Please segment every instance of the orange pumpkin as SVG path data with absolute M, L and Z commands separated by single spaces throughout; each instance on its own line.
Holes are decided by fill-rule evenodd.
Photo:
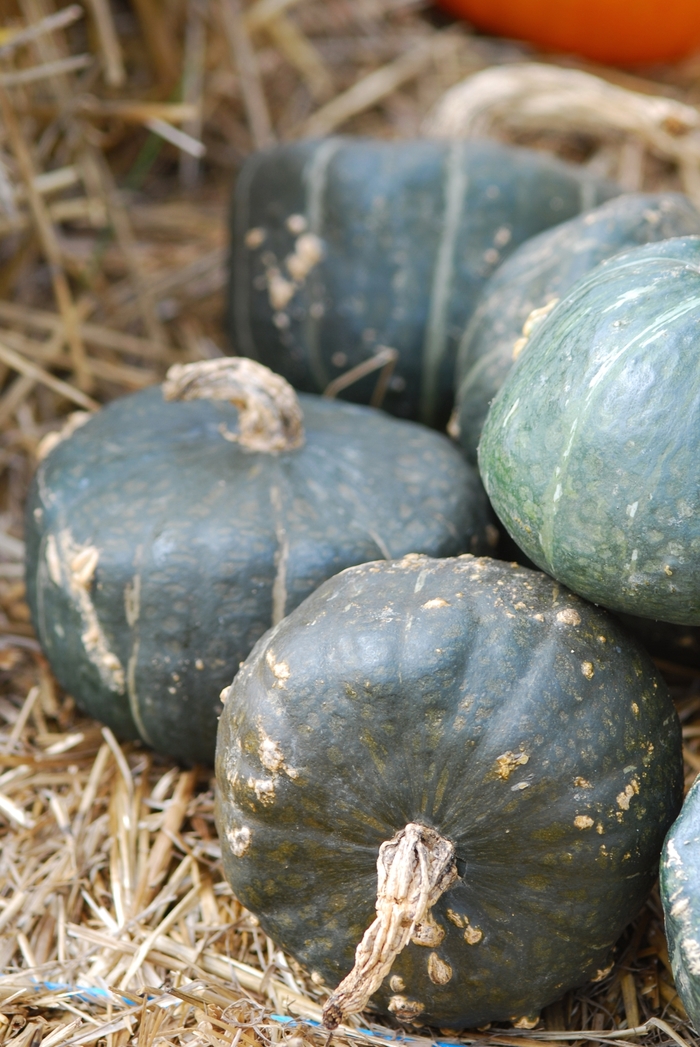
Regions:
M 576 53 L 600 62 L 624 65 L 677 59 L 700 47 L 700 0 L 438 0 L 440 5 L 451 13 L 464 18 L 478 28 L 500 35 L 526 40 L 552 50 Z

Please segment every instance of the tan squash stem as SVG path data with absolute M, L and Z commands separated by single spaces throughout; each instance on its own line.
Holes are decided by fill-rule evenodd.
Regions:
M 239 443 L 249 450 L 270 453 L 293 450 L 304 444 L 303 416 L 295 391 L 287 381 L 264 366 L 250 359 L 241 357 L 227 357 L 184 365 L 173 365 L 168 371 L 162 388 L 165 400 L 213 399 L 231 401 L 239 410 L 239 432 L 233 433 L 224 428 L 221 433 L 225 438 Z
M 453 845 L 432 829 L 416 823 L 410 823 L 391 840 L 381 844 L 377 863 L 378 883 L 376 908 L 377 916 L 365 933 L 356 950 L 354 967 L 329 998 L 323 1010 L 323 1023 L 327 1029 L 336 1028 L 346 1015 L 362 1010 L 390 970 L 396 957 L 416 933 L 432 907 L 458 878 Z

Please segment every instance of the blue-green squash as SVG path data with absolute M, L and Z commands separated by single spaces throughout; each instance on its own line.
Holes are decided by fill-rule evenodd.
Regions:
M 700 234 L 700 216 L 687 197 L 676 193 L 649 194 L 629 193 L 615 198 L 590 211 L 531 238 L 497 269 L 484 288 L 479 303 L 465 331 L 459 346 L 456 371 L 456 403 L 450 430 L 459 440 L 469 460 L 476 464 L 478 443 L 489 406 L 517 357 L 526 346 L 530 329 L 580 279 L 601 262 L 628 248 L 687 234 Z
M 535 564 L 581 595 L 612 610 L 684 625 L 700 625 L 700 369 L 698 365 L 698 334 L 700 322 L 700 237 L 687 237 L 642 246 L 598 266 L 569 292 L 537 327 L 489 410 L 479 448 L 481 475 L 496 512 L 515 541 Z
M 50 452 L 37 469 L 26 508 L 27 592 L 37 636 L 58 679 L 82 707 L 124 737 L 139 737 L 160 751 L 187 763 L 213 764 L 220 693 L 258 638 L 328 577 L 352 564 L 422 549 L 441 556 L 484 545 L 491 517 L 481 483 L 444 436 L 372 409 L 311 396 L 300 397 L 305 436 L 296 395 L 287 383 L 252 361 L 224 359 L 181 368 L 164 387 L 168 395 L 217 395 L 225 398 L 166 401 L 160 386 L 111 402 Z M 268 412 L 269 389 L 289 400 L 286 415 L 296 426 L 279 434 Z M 252 373 L 252 391 L 239 392 Z
M 660 894 L 664 911 L 665 927 L 669 953 L 676 988 L 696 1033 L 700 1028 L 700 777 L 697 777 L 687 794 L 680 814 L 669 830 L 663 849 L 660 866 Z
M 234 891 L 274 940 L 332 987 L 349 974 L 358 942 L 375 978 L 336 992 L 323 1010 L 329 1027 L 364 1003 L 369 988 L 374 1006 L 400 1019 L 455 1029 L 534 1015 L 573 986 L 600 976 L 617 936 L 638 911 L 656 877 L 663 838 L 680 806 L 682 791 L 681 731 L 668 691 L 646 655 L 610 615 L 586 603 L 540 572 L 485 558 L 407 558 L 352 567 L 328 581 L 259 642 L 236 676 L 225 700 L 217 743 L 217 821 L 226 875 Z M 371 951 L 384 932 L 372 923 L 379 882 L 388 879 L 409 908 L 391 909 L 382 885 L 380 909 L 406 930 L 402 947 L 378 958 Z M 414 875 L 425 865 L 427 878 L 417 883 Z
M 437 426 L 445 425 L 451 409 L 456 346 L 482 286 L 500 262 L 527 238 L 616 194 L 620 190 L 546 154 L 486 141 L 444 142 L 435 140 L 385 141 L 341 136 L 286 144 L 253 155 L 243 166 L 236 185 L 231 222 L 232 238 L 228 326 L 235 351 L 263 362 L 303 391 L 323 392 L 332 380 L 372 357 L 382 345 L 396 349 L 400 356 L 383 405 L 389 412 Z M 376 375 L 356 383 L 341 395 L 368 404 Z

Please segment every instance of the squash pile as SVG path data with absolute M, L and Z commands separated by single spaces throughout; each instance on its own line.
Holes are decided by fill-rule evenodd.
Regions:
M 489 143 L 377 142 L 336 138 L 282 146 L 251 158 L 240 174 L 233 210 L 229 325 L 240 357 L 175 370 L 164 386 L 116 401 L 58 443 L 39 466 L 27 512 L 28 590 L 37 633 L 59 679 L 83 706 L 115 728 L 187 763 L 216 759 L 218 824 L 227 879 L 270 936 L 333 990 L 323 1012 L 329 1030 L 368 1004 L 405 1024 L 463 1028 L 497 1020 L 530 1020 L 570 988 L 605 975 L 616 938 L 638 911 L 657 874 L 662 843 L 682 804 L 681 732 L 668 690 L 642 645 L 609 610 L 691 630 L 700 624 L 700 388 L 696 364 L 700 310 L 700 216 L 680 194 L 627 194 L 536 154 Z M 399 356 L 384 411 L 316 396 L 347 373 L 351 399 L 370 399 L 372 361 L 384 346 Z M 497 533 L 473 462 L 477 457 L 488 495 L 518 552 L 539 570 L 491 559 Z M 453 408 L 456 363 L 458 404 L 449 430 L 463 445 L 402 416 L 441 427 Z M 690 956 L 685 924 L 678 955 Z

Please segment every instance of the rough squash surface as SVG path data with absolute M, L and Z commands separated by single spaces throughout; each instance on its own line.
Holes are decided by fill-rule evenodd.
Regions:
M 700 233 L 700 215 L 686 196 L 671 193 L 659 194 L 628 193 L 615 198 L 590 211 L 531 238 L 497 269 L 484 288 L 479 303 L 459 345 L 456 372 L 456 406 L 450 430 L 456 434 L 470 461 L 476 464 L 478 443 L 488 409 L 516 359 L 527 349 L 528 336 L 550 308 L 596 265 L 622 251 L 640 245 L 683 235 Z
M 596 268 L 570 291 L 537 327 L 490 409 L 479 448 L 480 471 L 494 508 L 513 538 L 534 563 L 589 600 L 614 610 L 680 624 L 700 625 L 700 371 L 697 366 L 700 311 L 700 237 L 687 237 L 639 247 Z
M 383 406 L 391 413 L 436 425 L 446 423 L 452 405 L 454 365 L 458 340 L 484 283 L 494 270 L 523 240 L 617 194 L 617 189 L 544 154 L 491 142 L 383 141 L 339 136 L 323 140 L 296 142 L 258 153 L 245 163 L 238 178 L 233 205 L 229 329 L 237 352 L 261 361 L 302 390 L 322 393 L 331 381 L 375 355 L 381 345 L 399 350 L 399 360 Z M 375 373 L 341 393 L 344 398 L 368 403 L 376 380 Z
M 616 937 L 638 910 L 656 876 L 663 837 L 680 807 L 682 784 L 679 725 L 669 694 L 645 653 L 607 614 L 578 599 L 542 573 L 471 555 L 442 560 L 410 555 L 401 561 L 360 565 L 329 580 L 260 641 L 234 680 L 226 699 L 217 742 L 218 824 L 226 874 L 236 894 L 259 918 L 265 932 L 332 987 L 350 972 L 356 947 L 374 919 L 379 857 L 384 879 L 394 852 L 421 844 L 427 867 L 440 857 L 426 895 L 437 893 L 372 997 L 372 1004 L 398 1018 L 456 1028 L 532 1015 L 573 986 L 600 975 Z
M 695 1030 L 700 1029 L 700 778 L 696 778 L 688 793 L 679 816 L 670 829 L 663 848 L 660 869 L 660 893 L 664 911 L 666 933 L 675 986 Z
M 28 597 L 37 634 L 59 681 L 88 712 L 110 725 L 122 737 L 140 737 L 157 749 L 186 762 L 213 763 L 220 692 L 260 636 L 324 580 L 350 564 L 422 550 L 442 557 L 483 545 L 489 510 L 480 482 L 444 436 L 373 410 L 313 397 L 301 397 L 306 434 L 302 448 L 274 454 L 246 450 L 239 442 L 239 410 L 228 402 L 165 402 L 158 387 L 113 402 L 56 447 L 38 467 L 28 502 L 26 521 Z

